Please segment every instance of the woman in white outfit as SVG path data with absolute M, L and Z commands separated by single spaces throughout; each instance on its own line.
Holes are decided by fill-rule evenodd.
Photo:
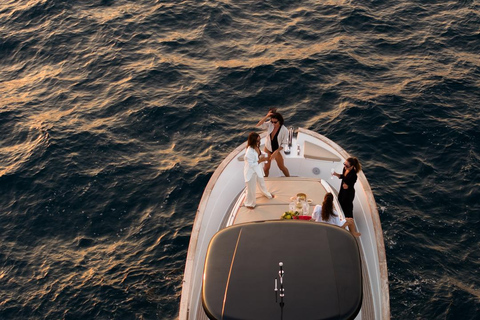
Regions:
M 322 205 L 316 205 L 313 212 L 312 217 L 315 221 L 320 222 L 329 223 L 338 226 L 342 228 L 347 228 L 355 237 L 359 237 L 362 233 L 357 232 L 353 218 L 346 218 L 345 221 L 340 220 L 338 213 L 333 209 L 333 193 L 327 193 L 324 198 Z
M 256 206 L 256 188 L 257 184 L 262 193 L 269 199 L 273 198 L 272 194 L 267 190 L 265 185 L 263 168 L 260 163 L 268 160 L 268 156 L 262 156 L 259 148 L 260 146 L 260 138 L 259 134 L 255 132 L 251 132 L 248 137 L 246 153 L 244 157 L 244 178 L 246 185 L 246 199 L 244 203 L 247 208 L 252 209 Z

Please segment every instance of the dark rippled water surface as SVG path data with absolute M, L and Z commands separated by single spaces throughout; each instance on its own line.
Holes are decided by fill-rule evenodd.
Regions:
M 204 188 L 217 164 L 245 138 L 269 107 L 277 106 L 289 125 L 306 127 L 329 137 L 361 160 L 379 206 L 387 253 L 392 319 L 479 319 L 480 309 L 479 193 L 480 161 L 479 129 L 480 121 L 480 6 L 477 1 L 322 1 L 304 0 L 224 1 L 5 0 L 0 3 L 0 319 L 176 319 L 188 244 L 197 206 Z

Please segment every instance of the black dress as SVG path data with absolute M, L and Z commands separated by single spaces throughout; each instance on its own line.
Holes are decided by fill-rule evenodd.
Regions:
M 278 149 L 279 147 L 278 139 L 278 135 L 280 131 L 280 128 L 276 133 L 273 138 L 271 138 L 272 153 Z
M 345 177 L 345 168 L 343 168 L 342 176 L 341 174 L 340 178 L 342 179 L 339 192 L 338 199 L 345 215 L 345 217 L 353 218 L 353 201 L 355 196 L 355 192 L 354 185 L 357 180 L 357 174 L 354 168 L 351 169 L 349 173 Z M 343 186 L 344 183 L 348 185 L 348 189 L 344 189 Z

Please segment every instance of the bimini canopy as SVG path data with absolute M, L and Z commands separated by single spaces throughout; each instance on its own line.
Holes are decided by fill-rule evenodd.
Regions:
M 286 220 L 276 220 L 235 225 L 220 231 L 211 239 L 206 259 L 202 292 L 203 307 L 210 319 L 259 319 L 263 320 L 272 319 L 296 320 L 321 319 L 353 319 L 359 312 L 362 301 L 362 288 L 361 263 L 357 243 L 354 237 L 347 231 L 338 227 L 322 223 Z

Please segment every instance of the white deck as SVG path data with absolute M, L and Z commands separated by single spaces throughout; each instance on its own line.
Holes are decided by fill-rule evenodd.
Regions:
M 284 190 L 277 181 L 282 174 L 274 162 L 270 171 L 270 178 L 266 180 L 272 192 L 276 195 L 276 199 L 268 200 L 259 195 L 257 207 L 254 211 L 241 207 L 244 187 L 243 174 L 243 156 L 245 152 L 245 144 L 237 148 L 225 159 L 212 176 L 205 190 L 197 212 L 192 233 L 187 259 L 181 299 L 179 319 L 206 319 L 200 301 L 204 259 L 210 239 L 219 230 L 228 224 L 245 222 L 251 219 L 257 219 L 253 212 L 269 211 L 264 215 L 277 219 L 287 210 L 290 199 L 297 192 L 304 192 L 312 200 L 311 213 L 314 205 L 322 202 L 326 190 L 336 193 L 340 185 L 340 179 L 330 179 L 330 171 L 333 167 L 337 172 L 341 172 L 343 162 L 349 155 L 337 145 L 328 139 L 316 133 L 300 128 L 297 138 L 293 142 L 291 155 L 284 155 L 286 165 L 294 178 L 289 178 L 293 184 Z M 364 279 L 368 280 L 369 290 L 364 290 L 364 299 L 368 299 L 356 319 L 390 319 L 388 279 L 383 236 L 375 202 L 368 183 L 362 171 L 355 186 L 356 194 L 354 205 L 354 216 L 358 231 L 362 233 L 359 241 L 364 269 Z M 328 184 L 323 183 L 324 189 L 302 190 L 302 178 L 297 177 L 312 178 L 318 182 L 324 179 Z M 239 213 L 234 220 L 229 219 L 228 213 L 235 208 Z M 272 210 L 266 210 L 262 204 L 263 201 L 269 201 Z
M 257 206 L 253 209 L 248 209 L 243 204 L 245 196 L 245 192 L 243 192 L 238 199 L 227 225 L 258 221 L 279 219 L 284 212 L 289 210 L 289 206 L 292 197 L 295 197 L 297 193 L 305 193 L 310 201 L 308 213 L 311 217 L 315 204 L 321 204 L 327 191 L 323 185 L 321 180 L 313 178 L 289 177 L 290 178 L 283 177 L 279 178 L 265 178 L 266 185 L 268 190 L 276 196 L 272 199 L 266 199 L 257 189 Z

